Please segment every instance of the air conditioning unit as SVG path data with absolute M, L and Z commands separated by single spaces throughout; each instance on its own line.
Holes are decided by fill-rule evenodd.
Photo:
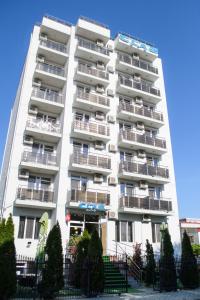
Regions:
M 141 81 L 141 77 L 140 74 L 134 74 L 134 80 L 139 81 Z
M 96 67 L 99 69 L 104 70 L 105 68 L 105 66 L 103 62 L 101 61 L 97 61 Z
M 138 150 L 137 153 L 138 158 L 145 158 L 146 156 L 146 154 L 144 150 Z
M 95 118 L 98 120 L 103 121 L 104 119 L 104 113 L 100 111 L 97 111 L 95 114 Z
M 115 123 L 116 119 L 114 115 L 108 115 L 107 120 L 109 123 Z
M 108 219 L 117 219 L 117 213 L 113 211 L 108 211 Z
M 118 183 L 118 181 L 116 177 L 109 177 L 108 180 L 108 184 L 110 185 L 114 185 L 115 187 Z
M 18 178 L 19 177 L 21 179 L 28 179 L 29 177 L 29 171 L 25 169 L 21 169 L 19 172 Z
M 108 66 L 107 69 L 108 72 L 110 73 L 114 73 L 114 67 L 112 66 Z
M 101 174 L 95 174 L 94 177 L 94 183 L 103 183 L 103 175 Z
M 36 106 L 32 105 L 29 107 L 29 112 L 28 110 L 29 114 L 37 115 L 38 111 L 38 108 Z
M 48 37 L 47 34 L 43 33 L 40 34 L 40 39 L 43 40 L 47 40 Z
M 141 180 L 139 183 L 139 189 L 144 189 L 144 190 L 148 188 L 148 185 L 146 181 Z
M 136 124 L 136 128 L 140 130 L 144 130 L 144 124 L 143 123 L 138 121 Z
M 100 93 L 104 93 L 105 89 L 103 85 L 99 84 L 96 86 L 96 92 Z
M 103 150 L 104 148 L 104 143 L 101 141 L 95 141 L 95 149 L 99 150 Z
M 139 105 L 143 105 L 143 99 L 142 98 L 137 96 L 136 98 L 135 96 L 135 103 Z
M 40 87 L 42 83 L 42 81 L 36 78 L 35 78 L 33 82 L 33 86 L 36 87 Z
M 42 55 L 38 55 L 37 58 L 37 62 L 39 62 L 44 63 L 45 61 L 45 57 Z
M 114 97 L 114 93 L 113 90 L 109 89 L 107 91 L 107 95 L 113 97 Z
M 139 61 L 139 54 L 137 53 L 133 53 L 132 57 L 135 59 L 138 59 Z
M 109 151 L 112 152 L 117 152 L 117 145 L 111 144 L 109 144 Z
M 101 47 L 104 47 L 104 42 L 102 40 L 98 39 L 97 38 L 96 43 L 97 45 Z
M 32 136 L 26 135 L 24 137 L 23 143 L 28 145 L 32 145 L 34 140 Z
M 151 219 L 149 215 L 143 215 L 142 220 L 143 223 L 147 223 L 151 222 Z

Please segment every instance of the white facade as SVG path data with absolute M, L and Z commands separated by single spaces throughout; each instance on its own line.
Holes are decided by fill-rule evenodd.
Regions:
M 105 254 L 125 251 L 131 253 L 133 244 L 140 243 L 144 246 L 147 238 L 153 243 L 155 250 L 159 252 L 159 228 L 161 223 L 167 223 L 176 251 L 179 249 L 180 237 L 177 198 L 166 100 L 161 60 L 158 56 L 157 49 L 147 43 L 138 41 L 127 35 L 117 34 L 116 39 L 111 39 L 109 28 L 90 20 L 81 17 L 75 26 L 45 15 L 41 24 L 34 27 L 28 52 L 11 116 L 1 173 L 1 195 L 2 216 L 6 218 L 12 212 L 14 220 L 17 253 L 34 257 L 38 241 L 38 221 L 44 211 L 49 213 L 49 230 L 58 220 L 61 227 L 64 250 L 71 234 L 81 234 L 85 226 L 90 232 L 95 227 L 100 229 Z

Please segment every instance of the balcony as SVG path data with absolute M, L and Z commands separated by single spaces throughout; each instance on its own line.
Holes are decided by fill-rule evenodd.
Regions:
M 27 120 L 26 127 L 26 133 L 29 135 L 33 136 L 38 139 L 49 142 L 58 142 L 61 137 L 61 126 L 60 122 L 55 123 L 53 122 L 48 121 L 44 121 L 41 119 L 37 119 L 31 118 Z
M 102 47 L 96 44 L 96 43 L 89 40 L 78 37 L 78 43 L 76 51 L 76 56 L 80 57 L 86 60 L 90 59 L 90 60 L 95 62 L 99 60 L 103 61 L 106 65 L 107 64 L 110 58 L 109 55 L 109 49 L 105 47 Z
M 41 39 L 40 41 L 40 45 L 51 49 L 59 52 L 66 53 L 67 53 L 67 49 L 65 45 L 61 43 L 50 40 Z
M 40 41 L 38 51 L 38 55 L 46 56 L 44 57 L 49 61 L 62 65 L 64 65 L 66 61 L 68 56 L 67 53 L 67 49 L 66 45 L 49 39 L 46 39 L 42 37 L 40 37 Z
M 133 72 L 139 72 L 144 79 L 149 79 L 153 81 L 154 81 L 159 78 L 158 73 L 158 68 L 154 67 L 152 64 L 147 61 L 140 59 L 136 59 L 128 55 L 120 53 L 118 53 L 117 66 L 117 67 L 119 71 L 131 74 L 133 74 Z
M 154 153 L 159 155 L 163 154 L 167 152 L 166 145 L 166 140 L 162 138 L 158 137 L 152 137 L 146 134 L 139 134 L 136 132 L 129 130 L 121 130 L 119 136 L 119 145 L 124 147 L 138 150 L 141 149 L 146 151 L 150 151 Z
M 138 81 L 130 79 L 120 76 L 118 82 L 117 86 L 117 90 L 120 94 L 129 96 L 133 97 L 140 96 L 145 100 L 155 104 L 159 102 L 161 100 L 161 96 L 160 91 L 159 89 L 152 86 L 147 82 L 144 80 Z
M 33 105 L 37 106 L 40 110 L 44 110 L 45 112 L 45 109 L 52 112 L 56 113 L 60 113 L 62 110 L 64 106 L 63 103 L 62 94 L 53 90 L 52 90 L 45 88 L 38 88 L 34 87 L 32 91 L 30 102 L 31 105 Z
M 75 104 L 76 104 L 78 108 L 85 109 L 94 112 L 98 110 L 102 111 L 106 113 L 110 110 L 110 99 L 104 96 L 98 94 L 92 93 L 86 93 L 79 90 L 78 90 L 75 97 Z
M 75 74 L 75 80 L 88 84 L 93 85 L 101 84 L 105 86 L 107 86 L 109 83 L 109 73 L 105 71 L 98 69 L 94 67 L 88 67 L 87 65 L 79 63 Z
M 72 132 L 72 136 L 78 138 L 85 139 L 91 141 L 101 140 L 105 142 L 109 141 L 110 139 L 110 129 L 108 125 L 99 122 L 95 122 L 89 121 L 88 122 L 79 120 L 74 120 L 72 127 L 73 128 Z
M 124 103 L 120 103 L 118 111 L 118 116 L 123 119 L 128 121 L 133 119 L 133 117 L 135 121 L 139 121 L 143 122 L 146 126 L 151 126 L 156 128 L 160 128 L 163 124 L 164 126 L 163 118 L 163 114 L 160 112 L 156 111 L 152 111 L 144 107 L 137 106 L 132 104 Z
M 70 193 L 70 207 L 75 206 L 73 207 L 78 207 L 81 202 L 85 203 L 98 204 L 102 204 L 106 206 L 109 206 L 110 204 L 110 195 L 108 192 L 92 190 L 88 190 L 84 191 L 77 189 L 72 189 Z M 98 210 L 98 205 L 97 208 Z
M 149 197 L 143 196 L 145 197 L 139 196 L 133 196 L 125 195 L 127 196 L 122 195 L 120 199 L 119 210 L 120 212 L 133 213 L 143 214 L 160 215 L 168 215 L 172 214 L 172 202 L 167 200 L 156 199 L 156 200 Z
M 99 173 L 104 174 L 106 175 L 111 173 L 111 158 L 105 155 L 99 155 L 95 153 L 82 153 L 76 149 L 74 149 L 71 159 L 71 169 L 75 171 L 78 171 L 86 173 Z
M 35 75 L 35 76 L 43 82 L 50 86 L 54 86 L 60 88 L 62 88 L 66 80 L 65 76 L 65 72 L 64 67 L 53 65 L 55 64 L 46 63 L 42 62 L 38 62 L 36 66 Z
M 50 153 L 39 153 L 32 151 L 24 151 L 22 155 L 21 164 L 24 168 L 28 168 L 31 172 L 37 171 L 38 173 L 53 174 L 57 172 L 58 172 L 59 169 L 57 163 L 57 156 Z
M 15 202 L 15 206 L 19 207 L 45 209 L 46 209 L 50 210 L 55 208 L 56 207 L 56 203 L 54 203 L 54 193 L 52 190 L 46 189 L 36 189 L 25 187 L 21 187 L 21 186 L 17 188 L 17 193 Z
M 169 182 L 169 172 L 168 168 L 161 166 L 151 166 L 151 165 L 134 162 L 128 161 L 121 161 L 119 167 L 119 177 L 121 178 L 135 180 L 148 180 L 148 182 L 156 183 L 160 184 Z

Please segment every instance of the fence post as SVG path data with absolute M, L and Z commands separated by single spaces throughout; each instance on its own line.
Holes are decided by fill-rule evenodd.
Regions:
M 35 272 L 35 284 L 34 289 L 33 300 L 36 300 L 37 296 L 38 284 L 38 258 L 36 258 L 35 263 L 36 263 Z

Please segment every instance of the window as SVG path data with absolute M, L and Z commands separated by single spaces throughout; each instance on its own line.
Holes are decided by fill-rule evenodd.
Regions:
M 161 199 L 162 195 L 162 187 L 160 186 L 149 186 L 148 190 L 149 192 L 149 197 L 152 199 L 159 199 L 157 200 Z
M 120 184 L 120 189 L 121 195 L 129 196 L 133 196 L 135 193 L 134 188 L 134 184 L 130 183 L 126 183 L 122 182 Z
M 89 116 L 89 115 L 81 113 L 76 112 L 75 115 L 75 120 L 88 122 L 90 117 Z
M 74 152 L 79 153 L 86 154 L 86 155 L 88 154 L 89 146 L 88 144 L 85 144 L 74 141 L 73 144 Z
M 71 189 L 76 189 L 84 191 L 87 189 L 87 177 L 79 176 L 71 176 Z
M 119 242 L 133 242 L 133 222 L 121 221 L 117 221 L 115 224 L 115 229 L 116 241 Z
M 19 225 L 18 238 L 21 239 L 38 239 L 39 237 L 39 233 L 40 227 L 39 218 L 32 217 L 28 217 L 20 216 Z
M 152 223 L 152 242 L 155 243 L 160 243 L 161 239 L 161 234 L 160 229 L 161 223 Z

